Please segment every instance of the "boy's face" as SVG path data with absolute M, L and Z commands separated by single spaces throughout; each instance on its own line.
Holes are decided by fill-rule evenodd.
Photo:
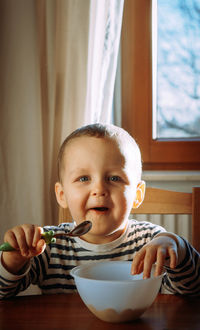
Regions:
M 92 223 L 92 228 L 84 237 L 86 241 L 96 244 L 106 243 L 115 239 L 121 235 L 125 228 L 132 204 L 135 197 L 136 189 L 136 182 L 131 182 L 131 178 L 128 172 L 126 159 L 114 140 L 107 138 L 100 138 L 84 136 L 72 139 L 66 147 L 64 158 L 64 169 L 62 175 L 62 184 L 56 183 L 56 194 L 59 204 L 63 207 L 69 207 L 72 217 L 78 224 L 85 220 L 90 220 Z

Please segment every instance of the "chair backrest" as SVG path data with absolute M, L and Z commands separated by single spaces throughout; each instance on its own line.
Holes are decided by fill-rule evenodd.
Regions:
M 147 187 L 144 200 L 141 206 L 137 209 L 132 209 L 130 214 L 190 214 L 192 221 L 192 244 L 200 253 L 200 187 L 193 187 L 192 193 L 178 192 L 167 190 L 155 188 Z
M 200 253 L 200 187 L 195 187 L 192 189 L 192 193 L 178 192 L 161 189 L 147 187 L 146 189 L 145 198 L 142 204 L 138 209 L 132 208 L 131 214 L 191 214 L 192 224 L 192 244 Z M 59 208 L 59 223 L 73 220 L 68 209 Z

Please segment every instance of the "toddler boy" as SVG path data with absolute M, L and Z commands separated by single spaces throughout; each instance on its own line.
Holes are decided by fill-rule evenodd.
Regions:
M 0 273 L 1 277 L 0 286 L 0 298 L 12 297 L 32 284 L 37 284 L 44 293 L 70 292 L 76 289 L 73 279 L 70 275 L 70 270 L 75 266 L 93 261 L 110 260 L 132 260 L 132 274 L 143 272 L 143 278 L 149 278 L 152 266 L 156 262 L 155 276 L 161 274 L 164 266 L 166 274 L 163 278 L 163 286 L 174 293 L 193 295 L 199 294 L 200 281 L 198 275 L 200 267 L 199 254 L 186 240 L 172 233 L 168 233 L 161 227 L 148 222 L 139 222 L 128 218 L 132 206 L 139 207 L 144 198 L 145 190 L 145 184 L 141 179 L 142 168 L 140 151 L 134 139 L 123 129 L 112 125 L 92 124 L 78 129 L 68 136 L 61 146 L 58 158 L 58 181 L 55 185 L 55 191 L 58 204 L 64 208 L 68 207 L 77 225 L 86 219 L 92 221 L 92 229 L 82 237 L 76 238 L 62 236 L 53 243 L 47 246 L 41 236 L 42 231 L 53 230 L 57 233 L 67 233 L 71 228 L 71 223 L 64 223 L 57 226 L 47 226 L 43 228 L 27 224 L 15 227 L 7 231 L 4 240 L 8 242 L 17 250 L 12 252 L 3 252 L 1 256 Z

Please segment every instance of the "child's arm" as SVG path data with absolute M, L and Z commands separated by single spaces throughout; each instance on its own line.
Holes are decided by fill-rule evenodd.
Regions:
M 13 247 L 17 250 L 16 251 L 8 252 L 2 252 L 2 264 L 10 273 L 15 274 L 19 274 L 27 263 L 29 259 L 42 253 L 46 246 L 45 241 L 41 237 L 42 229 L 43 228 L 28 224 L 23 225 L 14 227 L 6 232 L 4 237 L 4 241 L 9 243 Z
M 169 265 L 171 269 L 175 268 L 177 263 L 178 257 L 178 253 L 179 243 L 176 235 L 171 233 L 163 232 L 165 233 L 160 233 L 154 237 L 151 241 L 141 248 L 141 250 L 137 252 L 133 260 L 132 267 L 132 274 L 140 274 L 143 270 L 143 278 L 147 278 L 151 276 L 150 275 L 152 266 L 156 261 L 155 277 L 161 274 L 165 263 L 167 258 L 169 258 Z

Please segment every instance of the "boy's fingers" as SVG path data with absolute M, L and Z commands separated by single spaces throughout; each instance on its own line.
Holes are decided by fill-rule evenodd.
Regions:
M 33 239 L 32 246 L 35 248 L 36 247 L 38 242 L 41 238 L 41 237 L 43 230 L 41 227 L 35 227 L 35 230 Z
M 46 248 L 46 244 L 44 240 L 42 239 L 40 239 L 37 244 L 35 249 L 36 251 L 36 255 L 38 255 L 42 253 L 45 249 Z
M 26 243 L 29 249 L 30 247 L 31 249 L 33 240 L 35 228 L 34 225 L 28 225 L 30 224 L 26 225 L 26 224 L 21 227 L 25 230 L 24 231 L 25 235 Z
M 139 252 L 138 251 L 134 257 L 131 268 L 131 273 L 132 275 L 137 274 L 140 272 L 138 271 L 140 267 L 141 263 L 143 263 L 144 258 L 145 254 L 145 250 L 141 249 Z
M 143 275 L 143 279 L 149 278 L 151 274 L 151 272 L 152 266 L 156 259 L 156 251 L 152 250 L 149 251 L 148 250 L 145 256 L 144 263 Z
M 16 227 L 15 231 L 14 232 L 17 242 L 19 248 L 22 255 L 26 255 L 28 251 L 28 247 L 26 241 L 25 233 L 22 227 Z
M 140 264 L 138 265 L 137 274 L 138 274 L 142 273 L 144 265 L 144 260 L 141 260 Z
M 170 259 L 170 268 L 174 268 L 176 267 L 177 259 L 177 253 L 173 248 L 169 248 L 168 252 Z
M 144 260 L 141 260 L 137 266 L 136 268 L 134 265 L 134 269 L 135 270 L 131 271 L 132 275 L 140 274 L 143 270 L 143 268 Z
M 4 241 L 6 242 L 10 242 L 9 243 L 13 248 L 17 250 L 19 249 L 19 245 L 18 244 L 15 236 L 12 230 L 8 230 L 5 235 L 4 237 Z
M 12 229 L 7 231 L 4 237 L 4 241 L 7 242 L 21 254 L 21 256 L 28 259 L 42 253 L 46 247 L 46 243 L 45 242 L 41 237 L 43 230 L 41 227 L 37 227 L 33 225 L 27 224 L 25 224 L 21 226 L 17 226 Z
M 156 266 L 154 276 L 158 276 L 162 274 L 164 262 L 166 257 L 166 250 L 161 248 L 159 248 L 157 252 Z

